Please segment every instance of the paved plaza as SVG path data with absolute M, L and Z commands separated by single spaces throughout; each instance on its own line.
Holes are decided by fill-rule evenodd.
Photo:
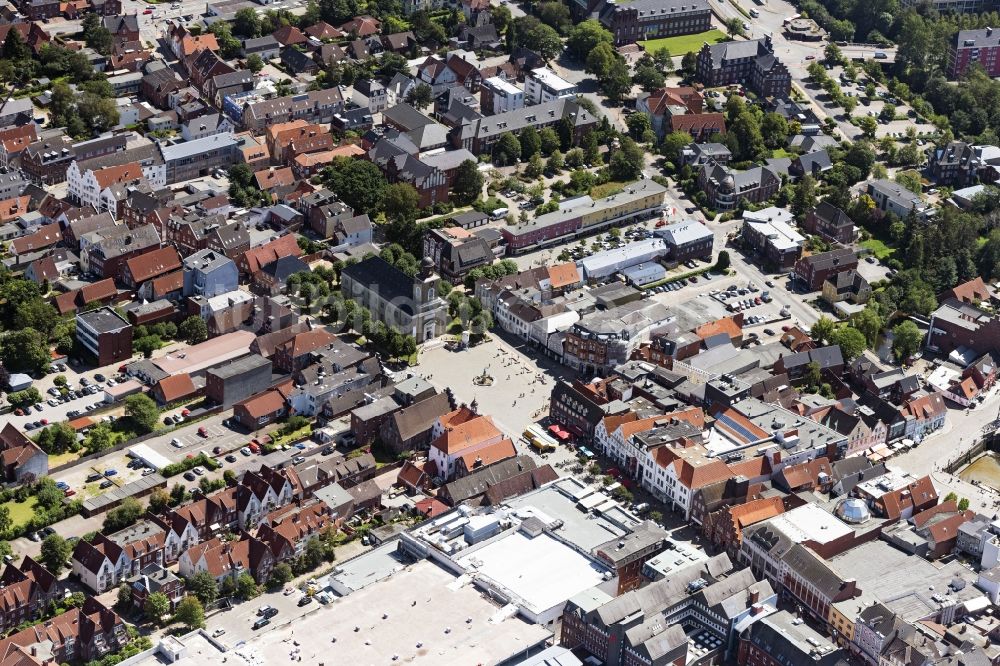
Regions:
M 420 363 L 415 371 L 441 390 L 450 387 L 459 403 L 470 404 L 474 399 L 478 404 L 480 413 L 490 415 L 497 426 L 507 433 L 518 446 L 519 452 L 534 453 L 519 444 L 520 435 L 529 424 L 538 422 L 548 415 L 548 399 L 555 381 L 559 378 L 571 379 L 576 373 L 548 359 L 527 351 L 525 343 L 513 344 L 508 338 L 492 333 L 489 340 L 474 347 L 459 351 L 452 351 L 441 345 L 422 350 L 420 354 Z M 560 447 L 555 453 L 549 454 L 545 461 L 552 463 L 573 457 L 566 448 Z M 489 385 L 477 385 L 474 380 L 485 372 L 494 381 Z

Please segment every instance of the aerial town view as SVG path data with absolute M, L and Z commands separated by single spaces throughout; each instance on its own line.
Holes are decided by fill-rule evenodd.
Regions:
M 0 666 L 970 666 L 1000 665 L 1000 0 L 0 0 Z

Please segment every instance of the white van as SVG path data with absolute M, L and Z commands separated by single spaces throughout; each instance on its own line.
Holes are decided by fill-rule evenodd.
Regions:
M 509 209 L 505 207 L 501 207 L 496 209 L 491 212 L 491 218 L 495 220 L 501 219 L 507 216 Z

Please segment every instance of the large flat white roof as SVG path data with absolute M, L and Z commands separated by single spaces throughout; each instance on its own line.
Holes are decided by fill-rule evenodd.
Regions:
M 555 92 L 559 92 L 567 90 L 573 89 L 577 86 L 564 79 L 556 74 L 550 69 L 546 67 L 540 67 L 531 71 L 531 76 L 538 80 L 541 84 Z
M 550 630 L 504 613 L 471 584 L 464 584 L 436 564 L 423 560 L 386 579 L 333 602 L 289 624 L 268 628 L 234 650 L 199 661 L 199 666 L 221 666 L 225 659 L 228 666 L 288 664 L 294 638 L 303 664 L 410 664 L 433 666 L 444 664 L 492 664 L 501 663 L 551 638 Z
M 852 528 L 832 514 L 813 504 L 806 504 L 771 519 L 769 523 L 797 543 L 809 540 L 819 543 L 825 543 L 854 532 Z
M 460 557 L 457 561 L 472 578 L 480 577 L 489 584 L 513 595 L 512 602 L 538 613 L 543 612 L 560 604 L 579 593 L 601 583 L 606 570 L 595 562 L 569 546 L 544 533 L 531 537 L 518 530 L 485 546 Z

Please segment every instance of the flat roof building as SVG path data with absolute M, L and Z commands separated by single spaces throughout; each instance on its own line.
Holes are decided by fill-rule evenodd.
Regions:
M 103 366 L 129 359 L 132 355 L 132 325 L 110 307 L 103 307 L 96 310 L 76 314 L 76 337 L 81 346 L 97 360 L 98 366 Z

